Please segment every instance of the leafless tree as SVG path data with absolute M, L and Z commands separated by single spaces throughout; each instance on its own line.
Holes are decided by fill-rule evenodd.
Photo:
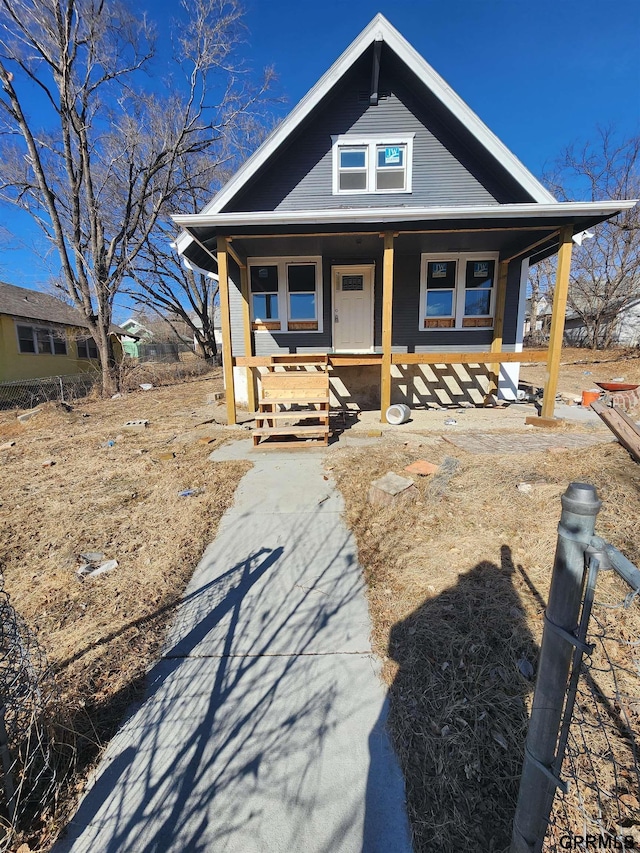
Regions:
M 529 306 L 528 311 L 530 327 L 526 342 L 532 346 L 540 346 L 546 341 L 549 333 L 550 317 L 550 309 L 553 303 L 553 299 L 555 283 L 555 259 L 547 258 L 532 266 L 529 272 L 528 286 L 529 290 Z M 540 322 L 541 328 L 536 327 Z
M 175 251 L 175 225 L 170 221 L 161 220 L 130 269 L 133 286 L 125 286 L 125 292 L 141 310 L 155 312 L 167 322 L 177 326 L 187 324 L 196 343 L 196 351 L 206 359 L 217 356 L 217 346 L 214 334 L 214 313 L 218 299 L 218 276 L 191 265 Z M 181 197 L 182 209 L 174 209 L 176 213 L 199 212 L 212 195 L 212 187 L 231 177 L 232 164 L 247 157 L 262 141 L 272 126 L 268 117 L 246 113 L 235 123 L 233 135 L 225 140 L 230 149 L 224 162 L 212 163 L 207 154 L 182 163 L 184 192 Z
M 185 266 L 176 255 L 172 255 L 171 251 L 158 246 L 152 246 L 146 256 L 146 260 L 138 264 L 132 275 L 137 287 L 128 291 L 137 306 L 143 310 L 152 312 L 175 328 L 179 324 L 187 324 L 197 345 L 197 350 L 205 359 L 217 356 L 217 347 L 214 335 L 214 314 L 218 291 L 218 282 L 214 274 Z M 166 231 L 167 247 L 176 234 Z
M 640 207 L 636 207 L 593 229 L 594 237 L 574 246 L 568 304 L 584 325 L 586 343 L 594 349 L 611 346 L 620 314 L 640 301 Z M 631 199 L 640 197 L 640 135 L 619 141 L 611 130 L 599 129 L 597 139 L 580 147 L 569 147 L 557 163 L 552 176 L 546 178 L 551 190 L 561 200 L 570 200 L 576 197 L 595 201 L 605 199 Z
M 270 72 L 255 86 L 236 59 L 243 38 L 242 13 L 238 0 L 185 0 L 173 39 L 175 58 L 159 57 L 153 27 L 145 16 L 116 0 L 0 0 L 0 199 L 29 211 L 59 257 L 62 287 L 83 316 L 101 355 L 104 393 L 113 392 L 118 380 L 109 336 L 114 298 L 153 234 L 159 220 L 190 204 L 193 183 L 211 182 L 211 169 L 228 169 L 236 154 L 236 137 L 244 137 L 243 118 L 255 109 L 270 82 Z M 193 165 L 206 162 L 206 174 L 199 175 Z

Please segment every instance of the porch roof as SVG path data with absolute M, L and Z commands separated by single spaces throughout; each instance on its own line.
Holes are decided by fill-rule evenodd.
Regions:
M 405 235 L 461 233 L 476 234 L 501 232 L 511 257 L 535 253 L 536 259 L 555 252 L 559 243 L 558 230 L 570 224 L 575 235 L 634 206 L 637 201 L 616 201 L 510 204 L 486 206 L 374 208 L 361 209 L 345 208 L 317 210 L 266 211 L 216 214 L 206 213 L 173 216 L 174 220 L 192 239 L 178 242 L 179 248 L 188 259 L 206 269 L 216 269 L 211 255 L 215 255 L 217 235 L 249 240 L 253 237 L 328 237 L 339 234 L 376 234 L 383 230 Z

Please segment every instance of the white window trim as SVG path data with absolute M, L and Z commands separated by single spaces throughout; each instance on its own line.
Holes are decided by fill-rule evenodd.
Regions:
M 21 321 L 16 319 L 14 322 L 15 326 L 16 338 L 18 350 L 18 354 L 29 356 L 38 356 L 67 357 L 69 353 L 69 348 L 66 329 L 61 329 L 59 334 L 56 333 L 56 329 L 50 326 L 46 326 L 28 321 Z M 35 352 L 22 352 L 20 346 L 20 336 L 18 332 L 18 326 L 31 329 Z M 47 353 L 42 353 L 38 352 L 37 330 L 46 331 L 49 336 L 52 351 Z M 54 340 L 64 340 L 65 349 L 65 353 L 56 353 L 54 347 Z
M 332 135 L 332 195 L 362 195 L 407 194 L 412 192 L 413 141 L 416 133 L 400 135 L 386 135 L 382 136 Z M 382 145 L 390 147 L 402 145 L 406 146 L 405 189 L 375 189 L 377 159 L 375 155 L 377 146 Z M 350 190 L 340 190 L 339 185 L 339 150 L 343 147 L 363 147 L 367 148 L 366 156 L 367 170 L 367 185 L 366 189 Z
M 312 335 L 323 333 L 323 289 L 322 256 L 282 256 L 280 257 L 260 257 L 247 259 L 247 268 L 258 266 L 276 266 L 278 270 L 278 309 L 280 330 L 264 329 L 254 329 L 254 334 L 308 334 Z M 303 330 L 289 329 L 289 301 L 287 269 L 291 265 L 303 265 L 305 264 L 315 264 L 316 270 L 316 321 L 319 328 L 312 330 Z M 250 319 L 252 323 L 259 322 L 253 315 L 253 294 L 251 290 L 251 281 L 249 272 Z M 314 322 L 310 319 L 305 321 L 291 320 L 291 322 Z
M 479 260 L 494 261 L 494 279 L 491 292 L 490 315 L 467 315 L 468 320 L 478 317 L 491 317 L 491 325 L 475 327 L 480 330 L 493 328 L 495 317 L 495 305 L 499 258 L 499 252 L 462 252 L 460 253 L 422 253 L 421 258 L 420 283 L 420 296 L 418 326 L 420 332 L 450 332 L 454 330 L 474 331 L 474 327 L 463 327 L 466 281 L 466 265 L 468 261 Z M 455 286 L 453 295 L 454 311 L 454 327 L 424 328 L 424 322 L 427 318 L 425 314 L 427 286 L 427 263 L 436 261 L 457 261 Z

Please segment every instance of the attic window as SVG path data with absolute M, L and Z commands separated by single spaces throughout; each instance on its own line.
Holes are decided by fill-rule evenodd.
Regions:
M 413 135 L 402 137 L 353 137 L 346 135 L 333 137 L 333 194 L 378 193 L 411 193 Z

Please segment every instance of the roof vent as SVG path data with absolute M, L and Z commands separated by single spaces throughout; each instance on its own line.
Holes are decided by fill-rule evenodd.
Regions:
M 359 103 L 369 103 L 370 97 L 370 91 L 358 91 L 357 99 Z M 390 90 L 380 90 L 378 93 L 378 100 L 388 99 L 391 95 Z

